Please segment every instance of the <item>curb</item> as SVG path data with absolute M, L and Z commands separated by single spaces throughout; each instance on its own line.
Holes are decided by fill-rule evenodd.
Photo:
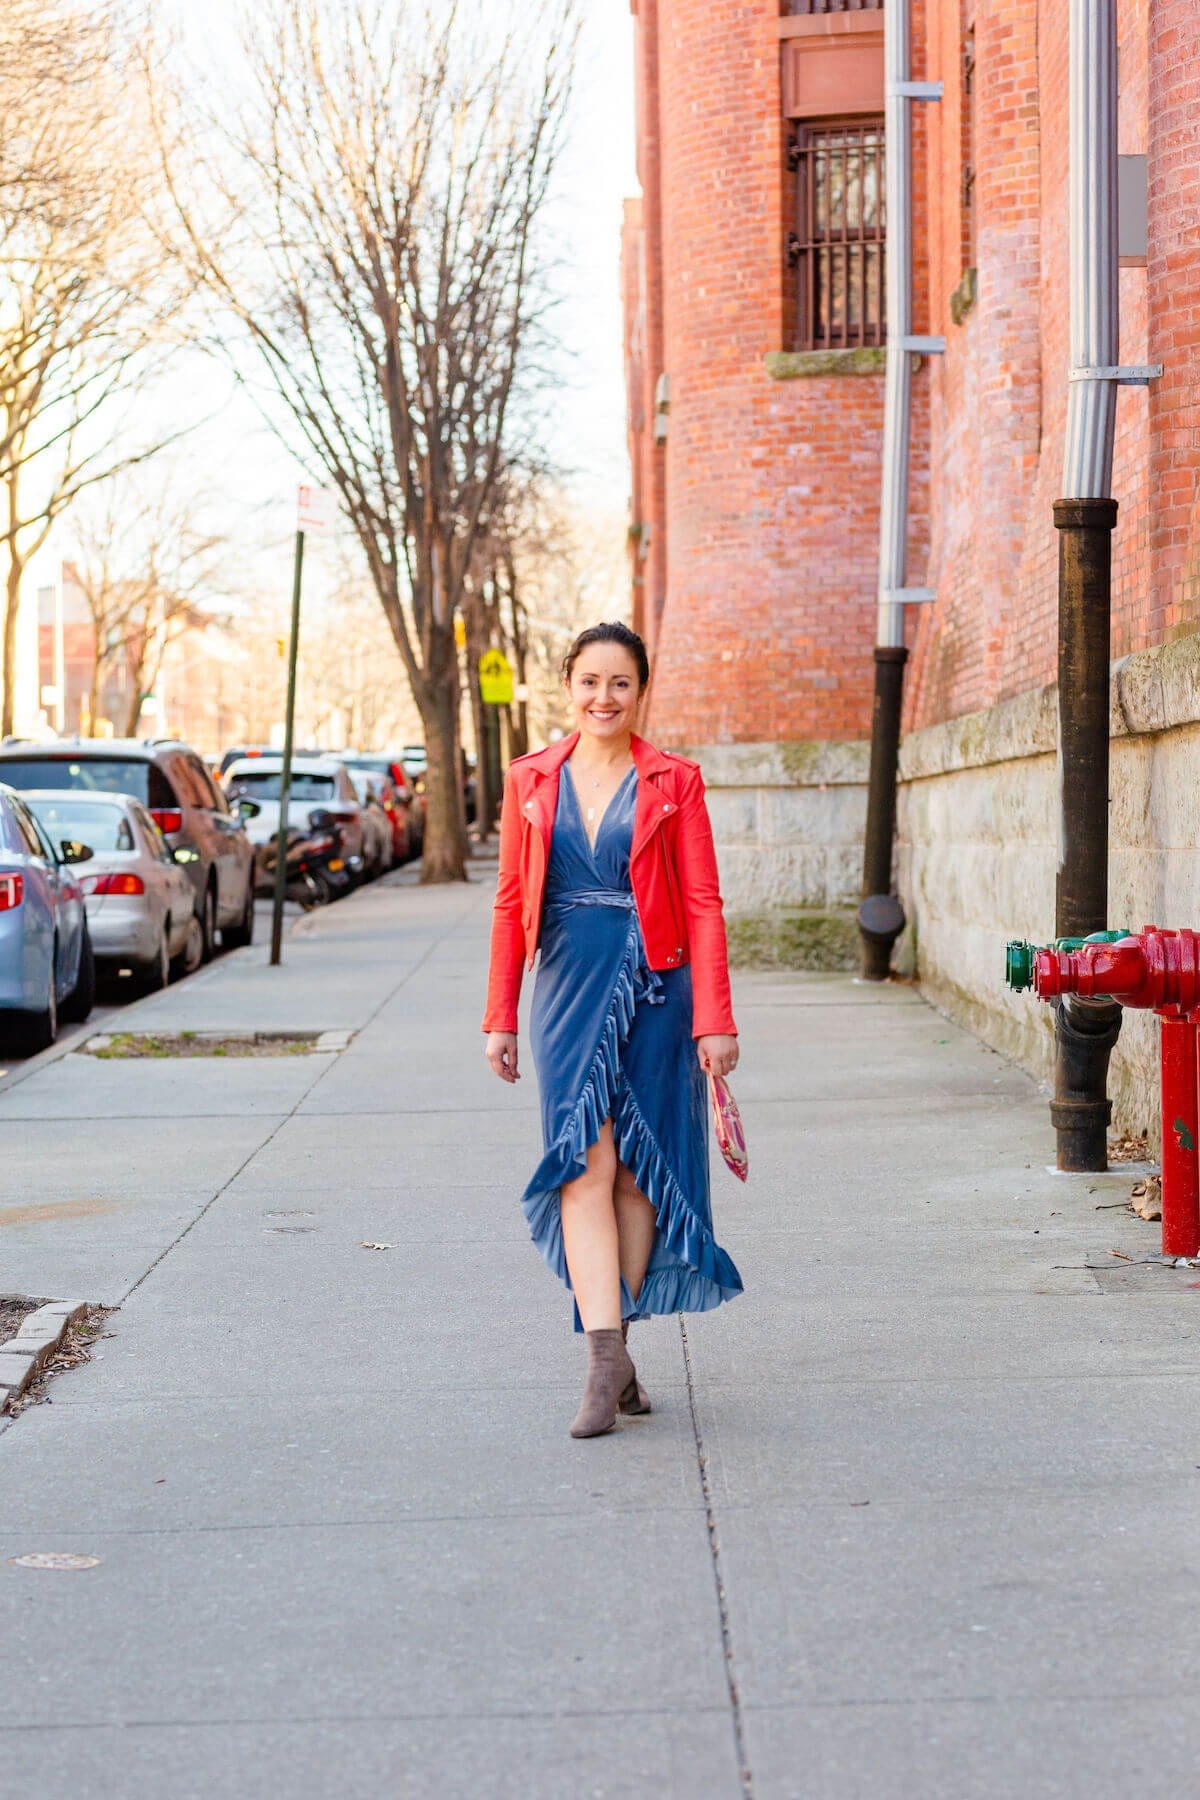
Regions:
M 0 1345 L 0 1415 L 7 1410 L 11 1402 L 17 1399 L 58 1349 L 68 1326 L 84 1317 L 88 1310 L 87 1303 L 76 1300 L 60 1300 L 47 1303 L 25 1316 L 15 1337 Z

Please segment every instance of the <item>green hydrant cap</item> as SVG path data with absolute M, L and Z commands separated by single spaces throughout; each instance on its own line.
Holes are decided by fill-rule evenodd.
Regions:
M 1022 991 L 1031 987 L 1033 979 L 1033 959 L 1036 947 L 1026 941 L 1012 940 L 1006 945 L 1006 969 L 1005 976 L 1007 985 L 1015 991 Z

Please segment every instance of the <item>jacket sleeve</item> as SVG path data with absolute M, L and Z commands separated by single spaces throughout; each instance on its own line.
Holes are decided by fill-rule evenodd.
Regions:
M 505 785 L 501 816 L 498 881 L 492 922 L 490 960 L 486 1008 L 482 1028 L 486 1032 L 497 1031 L 516 1032 L 525 953 L 519 864 L 522 823 L 516 784 L 510 773 Z
M 732 1011 L 726 935 L 715 850 L 702 775 L 697 768 L 690 772 L 680 803 L 676 840 L 676 864 L 687 927 L 693 986 L 693 1036 L 737 1033 Z

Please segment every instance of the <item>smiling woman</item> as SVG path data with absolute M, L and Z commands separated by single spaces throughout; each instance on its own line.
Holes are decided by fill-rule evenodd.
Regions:
M 544 1154 L 521 1200 L 532 1236 L 546 1261 L 576 1295 L 576 1328 L 587 1333 L 588 1385 L 570 1434 L 588 1438 L 611 1430 L 618 1413 L 647 1414 L 651 1407 L 625 1346 L 629 1322 L 656 1314 L 708 1310 L 742 1291 L 739 1272 L 712 1236 L 705 1077 L 727 1074 L 738 1062 L 738 1042 L 731 1010 L 723 918 L 712 839 L 698 766 L 658 751 L 632 730 L 650 673 L 643 640 L 622 624 L 602 624 L 582 633 L 569 650 L 562 674 L 578 730 L 563 742 L 512 764 L 505 791 L 487 1012 L 487 1059 L 501 1080 L 518 1081 L 517 1007 L 523 968 L 541 950 L 530 1028 L 541 1100 Z

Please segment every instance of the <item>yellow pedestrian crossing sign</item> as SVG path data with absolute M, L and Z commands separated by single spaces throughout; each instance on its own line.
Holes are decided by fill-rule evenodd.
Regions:
M 489 649 L 480 657 L 478 667 L 481 697 L 485 704 L 507 705 L 512 703 L 514 695 L 513 673 L 511 663 L 499 649 Z

